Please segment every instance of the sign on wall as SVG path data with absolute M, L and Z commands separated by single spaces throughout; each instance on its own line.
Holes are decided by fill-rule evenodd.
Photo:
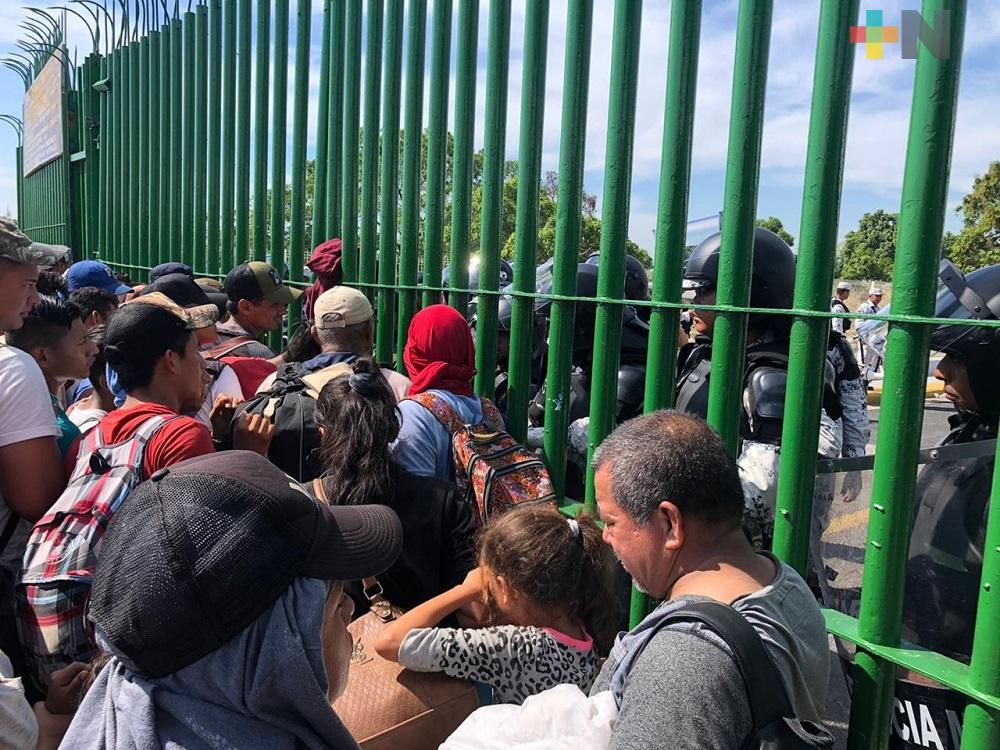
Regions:
M 61 61 L 53 55 L 30 86 L 24 98 L 23 173 L 26 177 L 62 155 L 64 150 L 63 125 L 63 70 Z M 65 54 L 61 48 L 58 54 Z

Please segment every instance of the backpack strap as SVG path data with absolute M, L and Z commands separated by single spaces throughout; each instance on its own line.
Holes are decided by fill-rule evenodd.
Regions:
M 713 601 L 695 601 L 687 603 L 667 616 L 662 625 L 676 621 L 695 620 L 702 623 L 724 640 L 731 650 L 744 681 L 753 719 L 755 733 L 778 720 L 795 716 L 779 672 L 767 653 L 758 633 L 748 621 L 731 606 Z
M 0 553 L 3 552 L 13 536 L 16 529 L 21 519 L 13 510 L 8 507 L 10 515 L 0 536 Z
M 465 423 L 455 409 L 442 398 L 430 392 L 425 392 L 408 396 L 406 400 L 415 401 L 428 410 L 442 425 L 450 435 L 454 435 L 465 427 Z
M 201 352 L 204 359 L 220 359 L 230 354 L 245 345 L 251 343 L 259 343 L 255 338 L 244 335 L 234 337 Z
M 505 426 L 503 418 L 500 412 L 490 399 L 481 396 L 480 400 L 483 417 L 483 422 L 497 431 L 505 431 Z

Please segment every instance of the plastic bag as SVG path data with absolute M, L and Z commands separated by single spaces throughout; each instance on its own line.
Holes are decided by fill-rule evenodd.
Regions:
M 589 698 L 575 685 L 563 684 L 530 697 L 521 705 L 496 705 L 479 708 L 440 746 L 440 750 L 583 750 L 606 750 L 610 743 L 611 734 L 618 711 L 610 691 L 603 691 Z

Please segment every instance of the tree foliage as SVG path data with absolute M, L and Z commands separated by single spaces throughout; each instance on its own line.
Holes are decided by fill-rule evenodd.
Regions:
M 1000 263 L 1000 161 L 991 162 L 985 174 L 976 177 L 972 189 L 955 210 L 963 214 L 963 229 L 956 235 L 946 234 L 944 245 L 945 254 L 964 271 L 968 272 L 984 266 Z
M 790 246 L 794 246 L 795 238 L 785 229 L 781 220 L 773 215 L 764 219 L 757 218 L 756 225 L 772 232 L 780 237 Z
M 847 233 L 838 253 L 842 261 L 839 275 L 845 278 L 891 281 L 896 246 L 899 214 L 879 210 L 864 214 L 860 220 L 858 228 Z

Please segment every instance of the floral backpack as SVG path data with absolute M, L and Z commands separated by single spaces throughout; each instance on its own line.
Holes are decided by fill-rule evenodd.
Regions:
M 556 497 L 548 471 L 541 459 L 504 431 L 503 419 L 494 405 L 486 398 L 481 399 L 484 421 L 477 425 L 464 424 L 458 413 L 443 399 L 429 391 L 408 397 L 430 411 L 452 436 L 456 483 L 468 504 L 478 527 L 486 525 L 490 519 L 521 505 L 548 504 L 556 508 Z

